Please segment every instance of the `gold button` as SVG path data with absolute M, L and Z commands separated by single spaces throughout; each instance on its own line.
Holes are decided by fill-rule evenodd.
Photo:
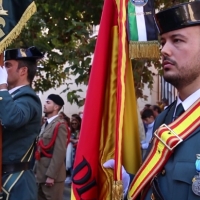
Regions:
M 163 169 L 161 173 L 163 175 L 167 174 L 166 173 L 165 169 Z
M 1 100 L 4 98 L 0 97 L 0 101 Z

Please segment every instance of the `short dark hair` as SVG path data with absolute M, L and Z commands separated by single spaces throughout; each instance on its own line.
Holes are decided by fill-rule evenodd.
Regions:
M 151 109 L 147 109 L 143 111 L 141 116 L 143 120 L 144 119 L 148 118 L 152 116 L 154 117 L 153 111 Z
M 37 64 L 36 60 L 32 59 L 31 60 L 21 59 L 22 60 L 18 60 L 18 69 L 19 69 L 23 67 L 27 67 L 28 69 L 28 76 L 27 78 L 30 84 L 31 87 L 34 78 L 36 74 L 37 68 Z
M 152 105 L 153 110 L 155 110 L 159 113 L 163 112 L 162 111 L 161 108 L 157 105 Z

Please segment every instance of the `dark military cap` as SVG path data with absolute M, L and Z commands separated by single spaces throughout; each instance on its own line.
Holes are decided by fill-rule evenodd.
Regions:
M 26 48 L 13 49 L 9 49 L 4 51 L 4 61 L 9 60 L 20 60 L 24 59 L 29 60 L 37 60 L 43 58 L 43 55 L 36 47 L 32 46 L 32 47 L 25 49 Z
M 50 100 L 51 100 L 56 104 L 60 106 L 63 106 L 64 105 L 64 101 L 63 100 L 59 95 L 55 94 L 51 94 L 46 98 Z
M 158 29 L 160 33 L 161 34 L 175 30 L 192 26 L 199 25 L 200 25 L 200 0 L 196 1 L 185 3 L 180 4 L 160 12 L 155 15 L 155 19 Z

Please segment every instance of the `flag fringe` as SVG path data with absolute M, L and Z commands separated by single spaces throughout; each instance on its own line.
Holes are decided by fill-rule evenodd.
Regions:
M 129 55 L 130 59 L 158 59 L 160 58 L 160 54 L 159 45 L 158 41 L 145 41 L 147 42 L 141 41 L 130 41 L 129 44 Z
M 27 8 L 23 14 L 21 18 L 17 24 L 12 30 L 0 43 L 0 53 L 2 53 L 13 41 L 13 40 L 17 38 L 21 32 L 23 28 L 32 15 L 37 11 L 35 2 L 32 2 Z
M 122 200 L 123 198 L 123 186 L 122 181 L 115 181 L 113 182 L 112 191 L 112 200 Z

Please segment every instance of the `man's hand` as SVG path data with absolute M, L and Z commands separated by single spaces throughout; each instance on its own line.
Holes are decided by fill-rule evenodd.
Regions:
M 126 194 L 128 190 L 130 180 L 130 176 L 129 175 L 126 171 L 124 167 L 122 165 L 122 180 L 123 184 L 124 194 Z M 106 168 L 109 168 L 114 169 L 115 161 L 114 159 L 111 159 L 107 161 L 102 165 Z
M 3 84 L 7 84 L 7 80 L 8 76 L 6 68 L 3 66 L 2 68 L 0 65 L 0 85 Z
M 49 177 L 46 179 L 46 181 L 45 185 L 48 187 L 52 187 L 54 184 L 54 179 L 53 179 Z

